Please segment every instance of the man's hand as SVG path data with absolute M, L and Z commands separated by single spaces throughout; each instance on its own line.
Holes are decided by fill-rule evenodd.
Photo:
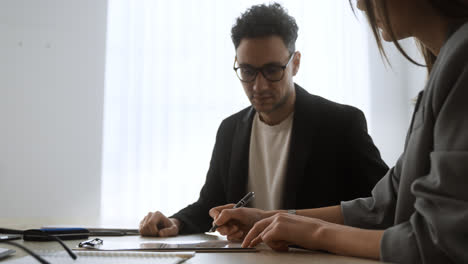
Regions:
M 240 208 L 232 209 L 234 206 L 234 204 L 228 204 L 226 205 L 220 206 L 212 208 L 209 212 L 209 215 L 214 219 L 213 224 L 218 225 L 217 231 L 221 234 L 227 236 L 228 241 L 242 241 L 245 236 L 255 223 L 260 220 L 270 215 L 265 211 L 259 209 L 251 208 Z
M 180 226 L 180 220 L 173 218 L 168 218 L 160 212 L 156 211 L 157 212 L 149 212 L 145 218 L 140 222 L 139 231 L 142 236 L 158 236 L 163 237 L 174 236 L 178 235 Z

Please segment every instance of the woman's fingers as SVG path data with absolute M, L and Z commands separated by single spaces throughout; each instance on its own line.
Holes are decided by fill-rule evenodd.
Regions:
M 276 224 L 276 218 L 271 221 L 269 225 L 265 227 L 263 231 L 258 234 L 256 238 L 253 239 L 249 246 L 250 247 L 254 247 L 262 242 L 266 242 L 265 237 L 268 234 L 275 228 Z
M 276 251 L 287 251 L 289 250 L 288 243 L 285 241 L 264 241 L 264 243 L 268 245 L 271 248 Z
M 242 242 L 242 247 L 249 247 L 254 239 L 256 239 L 256 244 L 255 245 L 259 243 L 261 242 L 261 238 L 260 237 L 260 242 L 256 238 L 268 227 L 273 220 L 274 219 L 273 217 L 269 217 L 259 221 L 253 226 L 244 239 L 243 244 Z
M 327 223 L 317 219 L 280 213 L 257 222 L 246 236 L 242 244 L 242 247 L 254 247 L 263 242 L 274 250 L 281 251 L 287 251 L 289 245 L 293 244 L 296 245 L 311 249 L 320 249 L 319 241 L 313 240 L 317 237 L 313 234 L 323 225 Z
M 258 222 L 254 226 L 251 230 L 247 235 L 242 245 L 244 247 L 254 247 L 262 242 L 269 243 L 272 248 L 280 250 L 286 250 L 288 237 L 290 235 L 290 231 L 287 226 L 291 224 L 291 216 L 284 214 L 277 214 L 273 216 L 262 220 Z

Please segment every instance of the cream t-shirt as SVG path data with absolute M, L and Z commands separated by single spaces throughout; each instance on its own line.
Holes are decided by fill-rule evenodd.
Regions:
M 252 203 L 253 207 L 265 210 L 273 210 L 280 209 L 282 198 L 289 153 L 290 140 L 294 113 L 292 113 L 284 120 L 279 124 L 271 126 L 261 121 L 258 113 L 256 113 L 253 120 L 250 143 L 249 158 L 248 190 L 255 192 L 255 198 Z

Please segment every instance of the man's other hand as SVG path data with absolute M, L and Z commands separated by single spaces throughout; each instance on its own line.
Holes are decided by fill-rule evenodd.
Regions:
M 175 236 L 179 234 L 180 220 L 173 218 L 167 218 L 165 215 L 158 211 L 154 212 L 149 212 L 140 223 L 139 229 L 141 236 L 155 236 L 164 237 Z

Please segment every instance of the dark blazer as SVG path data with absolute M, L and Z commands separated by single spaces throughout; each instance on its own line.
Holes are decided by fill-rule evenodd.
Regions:
M 337 205 L 342 201 L 370 195 L 373 187 L 388 170 L 372 140 L 367 132 L 366 120 L 362 112 L 356 108 L 332 102 L 318 96 L 312 95 L 296 84 L 296 99 L 290 143 L 290 150 L 282 204 L 282 209 L 301 209 Z M 206 232 L 211 226 L 212 220 L 208 213 L 211 208 L 228 203 L 236 203 L 247 193 L 249 151 L 251 130 L 255 109 L 251 106 L 223 120 L 219 127 L 208 173 L 198 201 L 186 207 L 171 217 L 179 219 L 183 224 L 180 234 Z

